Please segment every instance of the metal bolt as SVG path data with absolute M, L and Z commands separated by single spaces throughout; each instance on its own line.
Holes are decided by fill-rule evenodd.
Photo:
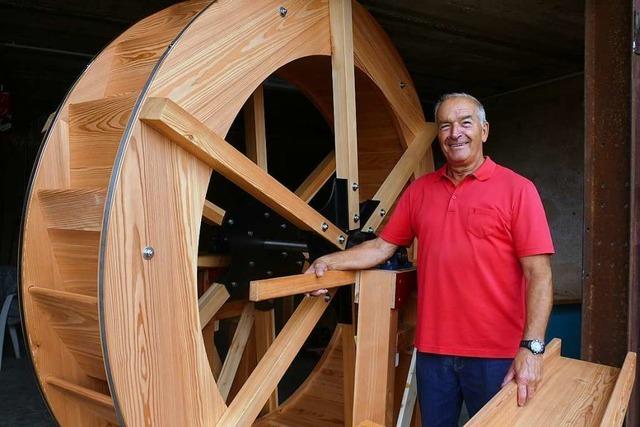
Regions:
M 402 81 L 400 83 L 400 88 L 403 89 L 406 87 L 406 83 Z
M 341 244 L 343 244 L 345 241 L 346 240 L 344 235 L 340 235 L 337 240 Z
M 285 17 L 288 11 L 284 6 L 281 6 L 279 9 L 279 13 L 281 17 Z
M 237 282 L 233 281 L 231 283 L 231 287 L 236 288 L 238 286 Z
M 234 224 L 234 220 L 231 218 L 227 220 L 227 224 L 229 225 L 233 225 Z
M 268 218 L 266 219 L 270 218 L 270 214 L 269 212 L 265 212 L 264 214 L 264 218 Z
M 352 190 L 354 191 L 358 190 L 359 187 L 358 183 L 354 182 L 352 185 Z
M 325 302 L 329 302 L 331 299 L 331 295 L 327 294 L 324 295 L 324 300 Z
M 284 259 L 285 258 L 288 256 L 288 253 L 284 251 L 282 253 L 281 251 L 281 255 Z
M 327 231 L 329 227 L 327 223 L 322 223 L 321 227 L 322 231 Z
M 285 229 L 287 228 L 287 224 L 283 223 L 280 225 L 280 228 L 284 230 Z
M 250 267 L 254 267 L 255 266 L 255 262 L 253 261 L 249 261 L 249 265 Z
M 252 237 L 254 235 L 253 231 L 249 231 L 251 230 L 247 231 L 247 235 L 250 237 Z
M 372 233 L 374 231 L 372 227 L 368 227 L 367 230 L 367 232 Z
M 379 211 L 381 217 L 383 217 L 387 214 L 386 213 L 385 209 L 380 209 L 380 213 Z
M 267 270 L 269 271 L 266 271 L 266 275 L 268 276 L 272 276 L 272 274 L 273 274 L 271 270 Z
M 303 262 L 299 260 L 297 262 L 296 260 L 296 264 L 299 266 L 302 266 L 303 264 Z
M 155 253 L 154 248 L 150 246 L 148 246 L 143 249 L 143 258 L 146 260 L 148 260 L 152 259 Z
M 354 213 L 353 220 L 356 224 L 357 223 L 358 223 L 360 219 L 359 214 L 356 213 L 355 215 Z

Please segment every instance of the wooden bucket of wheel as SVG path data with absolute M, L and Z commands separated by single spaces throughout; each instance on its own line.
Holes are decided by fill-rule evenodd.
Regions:
M 228 300 L 232 287 L 215 284 L 199 296 L 197 284 L 201 220 L 223 229 L 227 207 L 207 199 L 212 172 L 218 173 L 291 225 L 334 250 L 344 249 L 350 229 L 376 231 L 410 177 L 432 169 L 429 146 L 435 134 L 433 125 L 426 123 L 411 79 L 390 41 L 368 13 L 358 3 L 316 0 L 282 1 L 224 0 L 182 2 L 140 21 L 107 46 L 87 68 L 64 100 L 45 138 L 33 176 L 25 210 L 21 254 L 21 302 L 28 346 L 43 394 L 54 417 L 62 425 L 160 425 L 177 426 L 250 425 L 257 420 L 264 425 L 349 425 L 344 406 L 352 398 L 343 374 L 344 357 L 341 343 L 353 343 L 353 328 L 338 326 L 328 349 L 311 376 L 287 402 L 279 406 L 272 391 L 328 304 L 324 298 L 304 298 L 275 339 L 272 310 L 256 310 L 249 298 Z M 264 114 L 261 83 L 274 74 L 294 85 L 312 102 L 335 131 L 335 153 L 321 159 L 298 188 L 288 188 L 267 173 Z M 332 221 L 307 203 L 335 173 L 342 209 Z M 215 322 L 234 315 L 240 317 L 224 363 L 219 362 L 212 338 Z M 253 324 L 258 365 L 245 382 L 229 395 Z M 228 131 L 242 110 L 246 116 L 246 154 L 224 141 Z M 356 278 L 330 275 L 324 286 L 348 285 Z M 233 266 L 235 259 L 220 252 L 206 261 Z M 359 201 L 376 201 L 367 216 L 360 216 Z M 284 294 L 302 293 L 300 278 Z

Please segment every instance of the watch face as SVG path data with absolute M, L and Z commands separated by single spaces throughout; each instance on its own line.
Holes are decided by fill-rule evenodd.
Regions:
M 543 344 L 540 342 L 536 340 L 533 340 L 530 345 L 531 350 L 535 353 L 539 353 L 542 352 L 543 348 Z

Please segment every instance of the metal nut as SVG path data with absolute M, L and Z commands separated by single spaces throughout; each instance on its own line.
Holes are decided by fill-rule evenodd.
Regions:
M 403 89 L 406 87 L 406 83 L 402 81 L 400 83 L 400 88 Z
M 279 9 L 279 13 L 281 17 L 285 17 L 287 14 L 288 10 L 283 6 L 282 5 Z
M 358 223 L 360 219 L 359 214 L 354 214 L 353 219 L 354 223 Z
M 327 231 L 329 227 L 327 223 L 322 223 L 321 227 L 322 231 Z
M 344 235 L 340 235 L 337 240 L 338 240 L 339 243 L 342 244 L 344 243 L 346 239 Z
M 355 182 L 352 185 L 352 190 L 354 191 L 358 190 L 359 186 L 359 184 Z
M 386 214 L 386 210 L 384 209 L 380 209 L 380 213 L 379 211 L 381 217 L 384 217 Z

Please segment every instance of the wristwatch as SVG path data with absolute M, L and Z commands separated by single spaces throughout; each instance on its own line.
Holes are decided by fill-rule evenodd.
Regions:
M 545 345 L 543 341 L 535 339 L 531 340 L 522 340 L 520 343 L 520 347 L 525 348 L 529 350 L 535 355 L 543 354 L 545 350 Z

